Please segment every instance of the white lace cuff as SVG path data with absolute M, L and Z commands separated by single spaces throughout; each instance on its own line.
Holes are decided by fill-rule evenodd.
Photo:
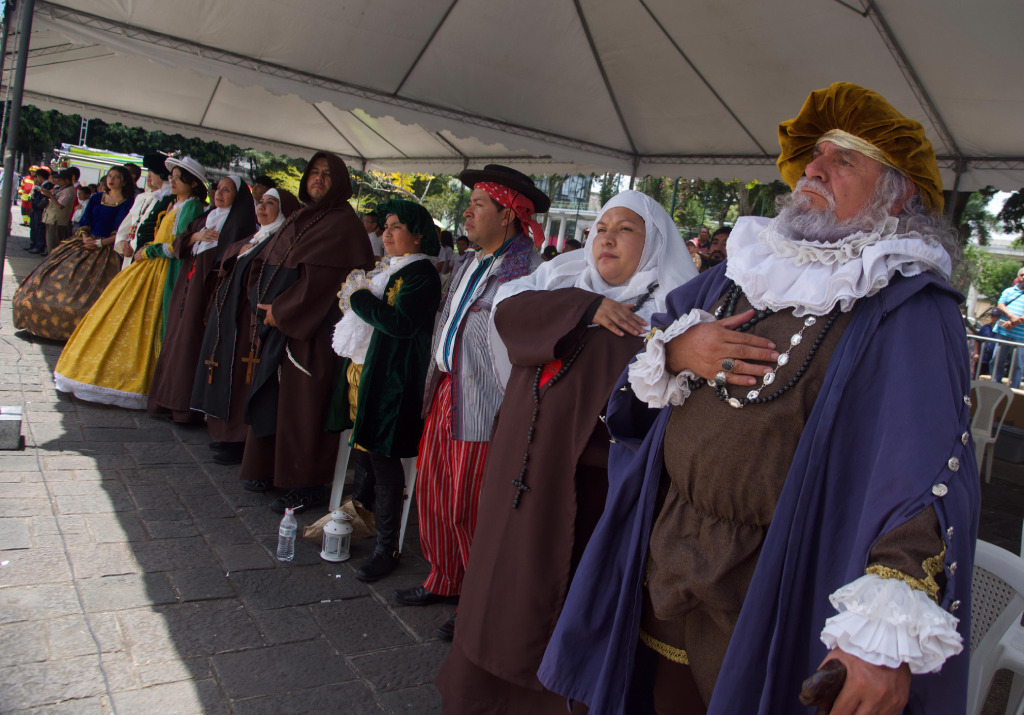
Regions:
M 829 596 L 830 602 L 840 613 L 827 620 L 821 635 L 822 642 L 830 649 L 837 647 L 871 664 L 893 668 L 907 662 L 912 674 L 936 672 L 948 658 L 963 651 L 962 639 L 956 628 L 958 619 L 937 605 L 924 593 L 897 579 L 884 579 L 874 574 L 868 574 L 842 587 Z
M 372 289 L 372 284 L 370 280 L 362 269 L 357 269 L 350 272 L 339 293 L 339 306 L 345 314 L 351 310 L 350 298 L 357 290 Z
M 669 405 L 680 406 L 690 394 L 689 382 L 699 378 L 689 370 L 685 370 L 675 376 L 666 369 L 666 359 L 665 344 L 680 335 L 694 325 L 715 321 L 714 316 L 704 310 L 694 309 L 665 328 L 653 330 L 646 342 L 646 348 L 630 366 L 628 372 L 628 379 L 635 395 L 651 407 L 660 409 Z

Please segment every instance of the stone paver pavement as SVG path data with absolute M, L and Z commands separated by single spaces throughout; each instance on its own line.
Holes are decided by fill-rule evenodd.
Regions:
M 318 558 L 319 545 L 299 540 L 294 563 L 280 564 L 274 556 L 279 518 L 266 507 L 275 496 L 243 491 L 235 468 L 214 464 L 205 429 L 179 427 L 141 412 L 104 407 L 60 397 L 52 387 L 52 370 L 63 346 L 13 331 L 10 301 L 18 282 L 38 260 L 20 249 L 18 231 L 9 245 L 0 310 L 0 404 L 24 407 L 25 451 L 0 451 L 0 713 L 302 713 L 324 711 L 355 713 L 429 713 L 441 710 L 432 680 L 449 647 L 433 634 L 454 610 L 442 605 L 417 609 L 395 605 L 391 590 L 421 582 L 428 568 L 420 552 L 415 524 L 411 523 L 400 568 L 392 577 L 371 586 L 357 581 L 353 571 L 372 548 L 372 540 L 354 543 L 352 561 L 333 565 Z M 311 523 L 318 515 L 301 515 L 300 523 Z
M 341 565 L 322 562 L 316 545 L 299 540 L 294 563 L 280 564 L 274 557 L 278 519 L 266 506 L 273 497 L 243 491 L 235 468 L 213 464 L 204 429 L 184 429 L 144 414 L 61 398 L 52 387 L 52 372 L 62 345 L 16 334 L 11 325 L 10 300 L 18 282 L 38 260 L 20 250 L 20 226 L 9 247 L 0 310 L 0 405 L 21 405 L 25 411 L 25 451 L 0 452 L 0 713 L 305 713 L 325 711 L 352 713 L 439 713 L 440 701 L 431 679 L 450 648 L 433 633 L 452 613 L 452 607 L 408 608 L 393 603 L 391 590 L 420 583 L 428 568 L 420 553 L 415 523 L 411 524 L 400 569 L 385 581 L 367 586 L 354 578 L 355 567 L 370 552 L 371 542 L 355 542 L 352 561 Z M 1024 509 L 1024 468 L 997 461 L 992 485 L 984 485 L 981 537 L 1017 552 Z M 1000 712 L 1010 685 L 1005 677 L 995 688 L 986 713 Z M 317 515 L 302 515 L 300 522 L 310 523 Z

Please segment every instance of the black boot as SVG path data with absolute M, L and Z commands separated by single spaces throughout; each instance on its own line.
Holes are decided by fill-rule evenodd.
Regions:
M 373 554 L 357 571 L 356 576 L 360 581 L 369 582 L 379 580 L 390 574 L 399 564 L 399 540 L 404 499 L 404 487 L 396 486 L 382 486 L 378 485 L 375 490 L 376 494 L 376 510 L 374 514 L 376 530 L 376 544 Z
M 353 500 L 358 501 L 363 507 L 371 512 L 375 512 L 375 480 L 369 454 L 360 450 L 353 449 L 352 460 L 354 476 L 353 481 L 352 496 Z

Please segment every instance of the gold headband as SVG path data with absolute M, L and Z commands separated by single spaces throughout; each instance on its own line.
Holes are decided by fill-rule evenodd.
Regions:
M 831 129 L 820 136 L 816 141 L 815 146 L 823 142 L 828 141 L 844 149 L 855 151 L 897 171 L 902 175 L 906 176 L 905 172 L 897 166 L 893 164 L 879 148 L 857 136 L 840 129 Z

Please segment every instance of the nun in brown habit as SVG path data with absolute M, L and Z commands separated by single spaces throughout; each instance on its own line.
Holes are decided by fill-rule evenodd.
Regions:
M 222 258 L 206 321 L 206 328 L 193 386 L 191 408 L 206 415 L 206 424 L 214 454 L 214 461 L 220 464 L 236 464 L 241 462 L 248 426 L 244 420 L 245 401 L 253 376 L 254 361 L 249 356 L 249 336 L 252 329 L 253 312 L 249 303 L 248 284 L 250 266 L 269 240 L 300 207 L 297 198 L 285 189 L 271 188 L 263 194 L 256 208 L 259 230 L 246 240 L 236 242 L 227 247 Z M 207 368 L 211 365 L 216 366 L 211 374 Z
M 506 347 L 511 370 L 487 457 L 480 497 L 478 521 L 460 599 L 452 650 L 436 679 L 445 713 L 567 713 L 566 699 L 543 688 L 536 674 L 582 552 L 603 509 L 607 488 L 608 433 L 601 418 L 617 379 L 640 347 L 652 314 L 664 310 L 665 295 L 698 273 L 669 214 L 655 200 L 632 190 L 614 196 L 599 213 L 585 249 L 564 254 L 540 266 L 532 275 L 508 283 L 495 297 L 494 325 L 501 342 L 492 339 L 496 354 Z
M 202 418 L 190 409 L 191 396 L 205 328 L 205 318 L 217 277 L 217 270 L 222 257 L 229 246 L 256 233 L 257 225 L 250 189 L 238 176 L 228 176 L 218 182 L 211 209 L 191 223 L 174 241 L 173 250 L 181 265 L 168 306 L 166 329 L 146 408 L 152 414 L 169 414 L 175 422 L 188 423 Z
M 263 491 L 272 487 L 289 490 L 270 507 L 279 514 L 289 507 L 299 512 L 326 501 L 337 454 L 339 435 L 325 431 L 328 408 L 341 360 L 332 349 L 332 330 L 341 317 L 336 295 L 347 274 L 354 269 L 371 270 L 376 260 L 361 221 L 348 202 L 353 192 L 347 169 L 340 157 L 320 151 L 311 160 L 301 180 L 299 198 L 306 206 L 292 215 L 252 262 L 248 281 L 250 303 L 257 312 L 249 335 L 238 338 L 249 343 L 248 357 L 258 360 L 246 403 L 245 420 L 249 424 L 240 477 L 250 491 Z

